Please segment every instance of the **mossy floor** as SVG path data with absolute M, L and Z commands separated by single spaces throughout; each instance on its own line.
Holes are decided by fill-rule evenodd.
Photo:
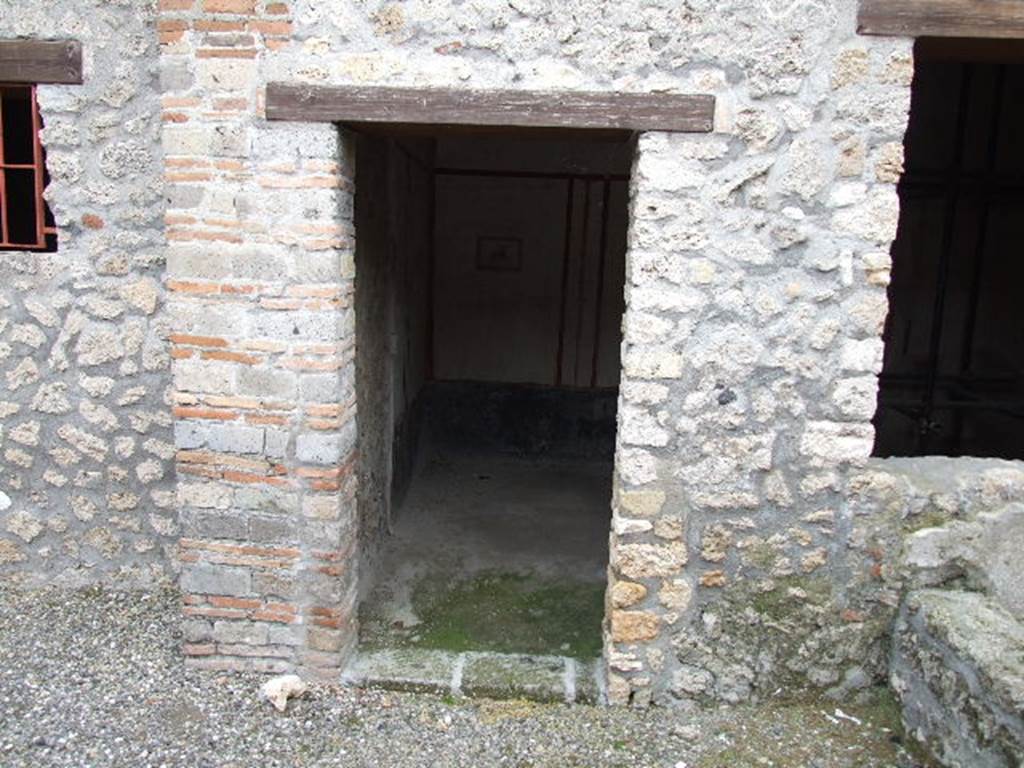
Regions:
M 611 468 L 604 462 L 573 460 L 539 460 L 505 456 L 444 454 L 428 460 L 414 479 L 405 500 L 395 517 L 394 534 L 384 542 L 373 587 L 360 603 L 361 646 L 366 650 L 417 648 L 459 653 L 472 652 L 563 657 L 585 660 L 600 657 L 610 518 Z
M 604 594 L 603 583 L 557 581 L 536 576 L 489 571 L 471 578 L 453 580 L 435 576 L 424 578 L 413 586 L 412 606 L 418 622 L 406 627 L 402 621 L 384 625 L 386 618 L 367 610 L 361 618 L 364 645 L 369 648 L 392 647 L 418 647 L 456 652 L 475 651 L 552 655 L 586 659 L 600 655 Z

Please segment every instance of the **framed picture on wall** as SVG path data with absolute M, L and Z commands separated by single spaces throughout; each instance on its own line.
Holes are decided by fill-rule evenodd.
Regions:
M 479 236 L 477 240 L 476 261 L 476 269 L 483 271 L 514 272 L 522 271 L 522 247 L 521 238 L 484 236 Z

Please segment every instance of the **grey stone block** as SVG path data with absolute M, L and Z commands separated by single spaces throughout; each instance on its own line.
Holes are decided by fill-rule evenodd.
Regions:
M 244 596 L 252 593 L 251 575 L 248 570 L 226 566 L 215 565 L 206 563 L 187 564 L 183 569 L 180 581 L 182 592 L 221 595 Z
M 263 450 L 263 429 L 258 427 L 215 424 L 207 427 L 206 440 L 207 446 L 213 451 L 244 454 L 260 454 Z
M 262 368 L 246 368 L 238 372 L 237 377 L 238 390 L 240 394 L 265 397 L 266 398 L 282 398 L 289 399 L 294 398 L 297 388 L 295 375 L 291 372 Z
M 468 695 L 504 698 L 519 697 L 542 701 L 562 701 L 566 698 L 565 685 L 565 661 L 562 657 L 480 653 L 467 653 L 462 679 L 461 690 Z
M 209 641 L 212 637 L 212 624 L 208 621 L 196 619 L 188 619 L 182 622 L 182 634 L 185 642 L 204 642 Z
M 262 312 L 254 318 L 253 332 L 255 336 L 286 341 L 300 339 L 307 342 L 328 342 L 337 340 L 341 335 L 341 326 L 339 313 L 334 311 L 314 312 L 303 311 L 271 312 Z
M 290 433 L 284 430 L 272 429 L 265 429 L 265 436 L 264 455 L 270 458 L 282 459 L 286 457 L 290 437 Z
M 408 648 L 404 649 L 387 649 L 360 653 L 346 669 L 343 675 L 345 681 L 353 684 L 378 687 L 394 690 L 448 693 L 451 689 L 454 668 L 459 658 L 458 654 L 437 650 Z
M 339 400 L 342 393 L 342 378 L 336 373 L 328 374 L 309 374 L 301 377 L 299 385 L 302 399 L 307 402 L 335 402 Z
M 294 543 L 299 539 L 295 524 L 287 518 L 276 517 L 270 518 L 256 516 L 249 519 L 248 537 L 250 541 L 269 543 Z
M 328 465 L 337 463 L 343 455 L 343 436 L 338 433 L 308 433 L 297 436 L 296 445 L 296 456 L 300 462 L 322 465 Z
M 205 443 L 205 426 L 196 422 L 188 421 L 177 421 L 174 425 L 174 436 L 176 448 L 187 450 L 196 449 L 202 447 Z
M 284 514 L 289 514 L 297 512 L 300 506 L 298 493 L 273 488 L 251 487 L 238 487 L 234 495 L 234 503 L 236 507 L 243 509 L 259 510 L 267 513 Z
M 268 640 L 270 644 L 278 645 L 295 646 L 302 645 L 304 637 L 304 626 L 286 625 L 284 626 L 270 626 L 268 629 Z
M 268 629 L 266 625 L 245 621 L 215 621 L 213 628 L 213 639 L 218 642 L 225 643 L 232 643 L 252 645 L 265 645 L 268 641 Z
M 246 518 L 241 516 L 222 512 L 211 513 L 201 512 L 183 512 L 181 516 L 183 533 L 188 537 L 243 540 L 247 538 L 248 527 Z

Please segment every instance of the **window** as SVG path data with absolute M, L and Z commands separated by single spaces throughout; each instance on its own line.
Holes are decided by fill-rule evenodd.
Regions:
M 881 456 L 949 455 L 1024 459 L 1024 306 L 1019 297 L 1024 274 L 1021 244 L 1024 240 L 1024 97 L 1024 41 L 996 45 L 994 40 L 918 39 L 910 116 L 906 139 L 906 168 L 899 186 L 901 205 L 899 231 L 892 248 L 892 277 L 884 367 L 880 378 L 875 453 Z
M 57 244 L 56 228 L 52 215 L 43 197 L 43 192 L 49 180 L 39 135 L 42 125 L 36 98 L 35 85 L 0 85 L 0 250 L 24 250 L 55 251 Z

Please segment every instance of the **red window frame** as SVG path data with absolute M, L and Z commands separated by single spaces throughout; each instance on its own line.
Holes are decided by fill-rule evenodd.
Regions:
M 46 183 L 45 155 L 40 138 L 41 122 L 35 85 L 0 83 L 0 93 L 11 90 L 27 90 L 29 95 L 32 125 L 32 164 L 6 163 L 4 155 L 3 115 L 4 100 L 0 97 L 0 250 L 53 250 L 52 242 L 48 242 L 48 236 L 56 237 L 56 226 L 48 226 L 46 220 L 48 208 L 43 195 Z M 10 240 L 10 215 L 11 207 L 7 192 L 7 170 L 33 170 L 35 204 L 34 209 L 34 224 L 35 240 L 31 242 L 14 242 Z

